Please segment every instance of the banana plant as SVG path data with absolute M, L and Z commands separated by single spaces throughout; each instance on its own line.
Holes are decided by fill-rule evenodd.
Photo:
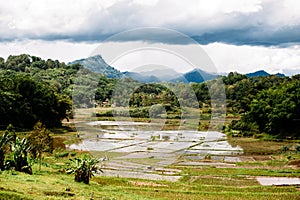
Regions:
M 9 132 L 6 132 L 6 130 L 0 138 L 0 170 L 3 171 L 5 167 L 4 164 L 5 156 L 7 148 L 6 149 L 8 141 L 10 140 L 10 136 Z
M 77 158 L 70 159 L 69 168 L 67 171 L 68 174 L 70 174 L 74 173 L 75 175 L 75 181 L 78 182 L 82 182 L 86 184 L 89 184 L 89 181 L 92 176 L 94 176 L 94 173 L 103 173 L 102 169 L 101 171 L 102 165 L 102 164 L 99 159 L 94 158 L 85 154 L 84 153 L 81 157 Z
M 13 161 L 13 165 L 16 171 L 19 171 L 24 172 L 30 174 L 32 174 L 32 170 L 30 165 L 28 161 L 28 153 L 30 149 L 30 145 L 27 139 L 25 138 L 20 139 L 19 137 L 16 137 L 15 143 L 12 143 Z

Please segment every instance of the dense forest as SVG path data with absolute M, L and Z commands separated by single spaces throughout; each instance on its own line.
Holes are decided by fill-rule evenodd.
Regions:
M 23 54 L 16 56 L 9 56 L 6 60 L 0 57 L 0 124 L 3 129 L 10 124 L 17 128 L 31 129 L 39 120 L 48 127 L 60 126 L 62 119 L 72 117 L 72 106 L 78 107 L 105 106 L 129 106 L 136 109 L 131 112 L 131 116 L 146 116 L 151 106 L 157 104 L 164 106 L 167 113 L 182 113 L 179 102 L 184 102 L 185 106 L 202 109 L 211 107 L 211 99 L 209 90 L 216 80 L 212 80 L 200 83 L 151 83 L 145 84 L 126 77 L 122 80 L 106 77 L 98 73 L 86 69 L 79 63 L 66 64 L 55 60 L 44 60 L 38 57 Z M 226 95 L 227 117 L 236 117 L 231 123 L 224 126 L 224 131 L 230 134 L 248 136 L 267 134 L 272 136 L 281 137 L 291 136 L 298 137 L 300 128 L 300 75 L 289 77 L 276 76 L 276 75 L 256 77 L 249 77 L 232 71 L 226 76 L 217 77 L 223 81 Z M 191 87 L 197 99 L 197 103 L 189 100 L 187 91 Z M 90 82 L 97 82 L 96 87 L 90 86 Z M 73 91 L 74 87 L 80 87 L 75 94 Z M 125 93 L 129 87 L 131 92 L 130 94 Z M 75 100 L 83 100 L 84 104 Z M 82 76 L 77 76 L 79 71 Z

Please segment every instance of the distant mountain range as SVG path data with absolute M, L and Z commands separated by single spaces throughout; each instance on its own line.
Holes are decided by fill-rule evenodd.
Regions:
M 182 82 L 187 83 L 194 82 L 199 83 L 216 78 L 219 75 L 211 73 L 204 71 L 200 69 L 193 69 L 192 71 L 185 73 L 178 77 L 172 80 L 174 82 Z
M 281 77 L 285 77 L 285 75 L 280 73 L 274 74 L 270 74 L 263 70 L 261 70 L 251 73 L 246 74 L 247 77 L 253 77 L 266 76 L 275 75 Z
M 133 79 L 138 81 L 147 83 L 154 82 L 161 82 L 161 80 L 160 79 L 153 75 L 146 75 L 143 73 L 133 72 L 129 72 L 127 71 L 122 73 L 127 77 L 129 77 Z
M 193 70 L 183 74 L 179 73 L 174 73 L 174 71 L 172 70 L 165 69 L 163 70 L 156 70 L 141 72 L 124 72 L 123 74 L 126 76 L 139 81 L 148 83 L 151 82 L 164 82 L 162 81 L 169 82 L 182 82 L 187 83 L 194 82 L 199 83 L 216 78 L 217 76 L 216 74 L 212 74 L 204 71 L 200 69 L 193 69 Z
M 171 69 L 153 68 L 149 67 L 145 71 L 133 72 L 125 71 L 127 72 L 121 72 L 113 67 L 107 64 L 104 60 L 101 55 L 97 55 L 83 59 L 76 60 L 68 64 L 73 64 L 78 63 L 82 65 L 86 68 L 90 70 L 104 75 L 110 78 L 116 78 L 129 77 L 135 80 L 146 83 L 155 82 L 160 82 L 164 81 L 169 82 L 182 82 L 187 83 L 194 82 L 199 83 L 216 78 L 219 74 L 210 73 L 197 68 L 190 71 L 186 73 L 179 73 Z M 272 75 L 263 70 L 260 70 L 255 72 L 246 74 L 247 77 L 251 77 L 268 76 Z M 278 76 L 283 77 L 286 75 L 279 73 L 275 74 L 272 74 Z

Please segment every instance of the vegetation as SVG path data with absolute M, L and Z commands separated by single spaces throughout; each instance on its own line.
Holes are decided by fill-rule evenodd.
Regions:
M 51 154 L 47 155 L 45 160 L 47 164 L 43 164 L 43 171 L 38 171 L 39 166 L 36 164 L 32 164 L 33 174 L 29 175 L 20 172 L 10 171 L 4 171 L 0 173 L 0 193 L 1 199 L 229 199 L 248 199 L 262 199 L 291 200 L 298 199 L 300 194 L 298 186 L 261 186 L 255 179 L 256 176 L 272 176 L 299 177 L 299 168 L 292 168 L 286 164 L 278 166 L 275 162 L 268 166 L 264 166 L 264 161 L 241 162 L 239 166 L 232 168 L 224 167 L 220 168 L 214 167 L 200 167 L 170 166 L 170 167 L 183 170 L 178 174 L 183 177 L 177 182 L 158 181 L 128 178 L 96 176 L 90 181 L 89 185 L 73 181 L 74 177 L 61 172 L 69 165 L 62 165 L 59 163 L 66 163 L 70 158 L 75 159 L 71 156 L 72 152 L 68 152 L 70 156 L 58 158 Z M 239 145 L 244 144 L 248 149 L 249 153 L 257 148 L 245 145 L 255 143 L 257 144 L 254 139 L 245 139 L 235 138 L 233 142 Z M 287 159 L 281 157 L 286 154 L 278 153 L 272 155 L 279 159 Z M 265 148 L 273 148 L 272 144 L 266 143 L 260 143 L 260 145 L 264 144 Z M 291 154 L 294 156 L 300 156 L 296 154 Z M 80 151 L 75 153 L 82 154 Z
M 23 54 L 16 56 L 9 56 L 6 61 L 1 57 L 0 62 L 0 125 L 5 127 L 11 124 L 18 128 L 27 128 L 32 129 L 34 124 L 40 121 L 48 127 L 58 127 L 62 119 L 71 117 L 71 98 L 75 107 L 93 107 L 97 105 L 101 107 L 108 107 L 112 105 L 116 107 L 130 107 L 129 116 L 136 118 L 164 117 L 169 119 L 174 118 L 181 119 L 186 107 L 200 109 L 201 118 L 210 119 L 211 111 L 211 104 L 217 104 L 216 99 L 211 98 L 210 90 L 219 95 L 221 89 L 213 85 L 217 80 L 212 80 L 201 83 L 154 83 L 144 84 L 128 78 L 116 79 L 107 78 L 82 67 L 80 62 L 67 65 L 56 60 L 44 60 L 38 57 Z M 224 127 L 224 131 L 230 134 L 244 136 L 254 136 L 259 137 L 266 134 L 276 137 L 299 137 L 300 104 L 299 100 L 300 88 L 300 80 L 299 75 L 291 77 L 273 76 L 249 77 L 232 71 L 226 76 L 221 77 L 224 84 L 227 102 L 227 115 L 239 119 Z M 114 114 L 127 117 L 128 113 L 114 113 L 110 111 L 96 115 L 110 117 Z M 154 111 L 158 109 L 157 104 L 160 104 L 159 113 L 155 114 Z M 194 101 L 192 93 L 196 95 L 196 101 Z M 206 128 L 205 123 L 198 128 Z M 190 87 L 193 91 L 189 92 Z
M 89 156 L 85 154 L 84 154 L 79 158 L 74 158 L 69 160 L 71 161 L 69 164 L 69 170 L 66 172 L 70 174 L 73 173 L 75 174 L 75 181 L 78 182 L 82 182 L 86 184 L 89 184 L 90 179 L 94 174 L 92 173 L 97 173 L 102 172 L 102 171 L 99 165 L 96 165 L 100 162 L 99 160 Z
M 37 122 L 33 128 L 33 131 L 30 132 L 27 137 L 31 146 L 30 152 L 32 156 L 33 159 L 39 158 L 40 167 L 39 170 L 41 167 L 42 156 L 43 152 L 52 152 L 53 148 L 53 141 L 51 135 L 50 137 L 51 132 L 40 122 Z
M 19 135 L 24 135 L 19 132 L 18 136 L 13 137 L 14 134 L 13 127 L 9 126 L 5 132 L 1 135 L 0 139 L 1 171 L 8 170 L 13 170 L 21 172 L 24 172 L 28 174 L 32 174 L 32 164 L 34 164 L 34 159 L 37 158 L 39 159 L 39 171 L 41 171 L 42 160 L 42 156 L 46 153 L 52 153 L 53 147 L 52 145 L 53 141 L 49 131 L 40 121 L 34 126 L 34 130 L 21 139 Z M 94 173 L 102 172 L 101 167 L 98 163 L 101 161 L 85 154 L 80 157 L 76 158 L 71 158 L 69 164 L 67 173 L 75 173 L 75 182 L 83 182 L 89 185 L 89 181 L 93 174 Z M 54 154 L 54 158 L 65 157 L 69 156 L 69 152 L 59 153 Z M 6 155 L 9 158 L 5 159 Z M 10 144 L 10 148 L 8 147 Z
M 19 137 L 16 137 L 16 139 L 12 144 L 11 148 L 12 150 L 12 154 L 13 160 L 9 160 L 8 163 L 7 167 L 12 168 L 12 167 L 17 171 L 24 172 L 30 174 L 32 174 L 32 170 L 28 157 L 28 153 L 31 147 L 27 139 L 25 138 L 20 139 Z
M 267 134 L 272 136 L 284 138 L 285 137 L 299 137 L 299 125 L 298 121 L 300 118 L 300 107 L 299 96 L 300 92 L 299 87 L 300 81 L 298 75 L 291 78 L 273 76 L 265 77 L 247 78 L 237 74 L 229 74 L 227 78 L 225 78 L 225 82 L 232 82 L 236 81 L 233 85 L 227 86 L 227 92 L 229 103 L 233 110 L 241 114 L 241 120 L 232 122 L 229 127 L 229 130 L 239 130 L 242 135 L 246 136 Z M 229 132 L 228 129 L 225 131 Z
M 10 139 L 9 131 L 8 133 L 7 131 L 3 133 L 0 138 L 0 170 L 4 170 L 5 166 L 4 164 L 6 152 L 7 150 L 7 144 Z

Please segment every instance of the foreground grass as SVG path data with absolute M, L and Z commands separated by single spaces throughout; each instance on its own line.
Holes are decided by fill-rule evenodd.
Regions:
M 43 166 L 42 171 L 38 172 L 35 164 L 34 169 L 35 173 L 32 175 L 11 171 L 5 171 L 0 174 L 0 199 L 280 199 L 284 200 L 295 199 L 299 199 L 300 193 L 300 188 L 295 186 L 280 187 L 276 186 L 260 186 L 253 177 L 248 175 L 263 175 L 262 170 L 255 173 L 249 169 L 245 170 L 235 169 L 221 169 L 209 167 L 203 168 L 183 168 L 182 175 L 185 175 L 180 181 L 173 183 L 172 182 L 131 179 L 104 177 L 94 177 L 89 185 L 74 182 L 72 175 L 67 175 L 51 168 Z M 274 173 L 269 172 L 265 175 L 276 175 L 276 170 Z

